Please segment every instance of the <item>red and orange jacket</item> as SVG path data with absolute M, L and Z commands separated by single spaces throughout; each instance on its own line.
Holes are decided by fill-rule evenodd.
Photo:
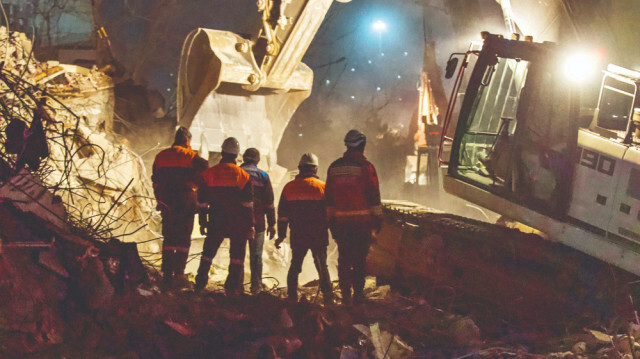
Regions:
M 287 235 L 287 227 L 291 226 L 291 238 L 290 240 L 292 247 L 299 246 L 303 246 L 309 248 L 313 246 L 328 245 L 328 231 L 325 198 L 325 183 L 319 180 L 315 175 L 309 174 L 299 174 L 294 180 L 286 184 L 282 192 L 278 208 L 278 235 L 283 238 Z
M 207 202 L 210 206 L 208 213 L 209 219 L 208 230 L 217 233 L 222 234 L 226 237 L 233 236 L 244 236 L 254 224 L 253 209 L 253 193 L 250 175 L 234 163 L 222 160 L 219 164 L 206 170 L 203 175 L 204 185 L 199 192 L 200 201 Z
M 202 183 L 202 174 L 208 167 L 207 162 L 198 155 L 197 152 L 187 147 L 179 146 L 173 146 L 160 152 L 155 158 L 152 171 L 152 180 L 155 194 L 160 209 L 165 209 L 189 205 L 195 205 L 195 199 L 194 193 Z M 188 201 L 192 201 L 193 203 L 187 204 Z
M 382 216 L 382 211 L 378 178 L 375 168 L 365 157 L 361 152 L 349 150 L 342 157 L 331 164 L 328 170 L 326 189 L 326 196 L 328 216 L 331 224 L 353 224 L 364 230 L 370 230 L 374 228 L 374 221 Z

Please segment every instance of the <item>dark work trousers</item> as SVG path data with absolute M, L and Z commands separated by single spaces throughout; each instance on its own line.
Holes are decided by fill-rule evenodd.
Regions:
M 263 248 L 265 237 L 265 233 L 263 230 L 262 232 L 256 233 L 253 239 L 249 241 L 250 259 L 251 281 L 251 291 L 262 291 L 262 273 L 263 265 L 262 260 Z
M 287 278 L 288 294 L 289 299 L 297 300 L 298 277 L 302 269 L 302 266 L 305 256 L 310 249 L 313 257 L 314 264 L 318 272 L 320 284 L 320 288 L 325 298 L 332 298 L 333 296 L 331 283 L 327 263 L 327 245 L 321 245 L 312 247 L 304 246 L 294 246 L 292 248 L 292 259 Z
M 224 286 L 227 294 L 238 295 L 243 292 L 244 268 L 244 260 L 246 251 L 247 235 L 232 235 L 230 238 L 230 261 L 228 269 L 228 275 Z M 225 237 L 220 231 L 211 230 L 205 239 L 202 255 L 196 278 L 196 288 L 204 288 L 208 281 L 208 275 L 212 261 Z
M 356 298 L 363 298 L 363 293 L 365 281 L 365 266 L 367 257 L 372 239 L 370 232 L 357 229 L 351 230 L 348 229 L 340 232 L 338 237 L 335 238 L 338 248 L 339 255 L 338 262 L 339 285 L 343 299 L 349 300 L 352 296 L 351 289 L 353 289 L 353 296 Z
M 162 234 L 164 238 L 162 252 L 162 262 L 161 269 L 166 279 L 175 276 L 183 275 L 186 265 L 191 242 L 191 238 L 194 222 L 194 214 L 189 211 L 184 211 L 175 207 L 161 211 L 162 219 Z

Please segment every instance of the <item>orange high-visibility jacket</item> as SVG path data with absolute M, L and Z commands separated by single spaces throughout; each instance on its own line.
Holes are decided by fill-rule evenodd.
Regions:
M 291 237 L 290 241 L 292 246 L 303 246 L 307 248 L 317 245 L 328 245 L 328 232 L 325 199 L 325 183 L 321 181 L 314 175 L 308 174 L 300 174 L 292 181 L 286 184 L 282 192 L 278 208 L 278 233 L 280 237 L 286 237 L 287 230 L 287 226 L 291 226 Z
M 220 231 L 226 236 L 243 235 L 254 225 L 253 208 L 253 192 L 249 174 L 234 163 L 226 162 L 221 162 L 217 165 L 210 168 L 203 173 L 204 185 L 199 194 L 200 200 L 209 203 L 210 207 L 209 211 L 210 223 L 209 230 Z
M 179 146 L 173 146 L 160 152 L 155 158 L 152 171 L 152 180 L 156 197 L 157 200 L 167 206 L 176 206 L 184 203 L 185 197 L 192 197 L 193 192 L 202 184 L 202 174 L 208 167 L 207 162 L 198 155 L 197 152 L 187 147 Z

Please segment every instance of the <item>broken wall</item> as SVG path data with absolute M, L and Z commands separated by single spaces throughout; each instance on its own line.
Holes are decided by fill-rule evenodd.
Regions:
M 5 179 L 13 176 L 25 179 L 26 173 L 18 170 L 25 164 L 46 189 L 62 201 L 65 209 L 64 222 L 97 238 L 114 237 L 126 242 L 145 242 L 143 250 L 152 254 L 158 252 L 159 224 L 149 177 L 140 158 L 111 133 L 114 103 L 113 84 L 110 78 L 97 70 L 62 64 L 52 61 L 39 63 L 33 56 L 31 43 L 24 34 L 13 32 L 9 35 L 4 27 L 0 27 L 0 58 L 5 59 L 0 78 L 0 130 L 0 158 L 7 165 L 2 175 Z M 25 127 L 22 139 L 18 138 L 17 151 L 7 128 L 12 121 L 14 127 Z M 43 154 L 32 153 L 38 148 L 38 140 L 34 128 L 42 122 L 45 145 Z M 25 194 L 33 200 L 43 190 L 34 185 L 33 192 Z M 12 186 L 10 181 L 8 186 L 22 193 L 27 188 Z

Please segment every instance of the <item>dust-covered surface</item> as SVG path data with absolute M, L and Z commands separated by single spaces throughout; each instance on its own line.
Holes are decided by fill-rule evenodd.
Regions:
M 0 58 L 3 62 L 0 79 L 0 156 L 2 164 L 0 171 L 2 186 L 0 197 L 11 200 L 24 210 L 49 212 L 47 203 L 29 209 L 29 202 L 37 202 L 44 189 L 64 205 L 64 211 L 53 214 L 59 226 L 70 225 L 84 230 L 97 238 L 115 237 L 125 241 L 147 242 L 149 246 L 157 236 L 158 218 L 149 179 L 141 159 L 112 133 L 114 95 L 112 79 L 97 70 L 62 64 L 54 61 L 40 62 L 34 57 L 31 43 L 24 34 L 16 32 L 8 33 L 4 27 L 0 27 Z

